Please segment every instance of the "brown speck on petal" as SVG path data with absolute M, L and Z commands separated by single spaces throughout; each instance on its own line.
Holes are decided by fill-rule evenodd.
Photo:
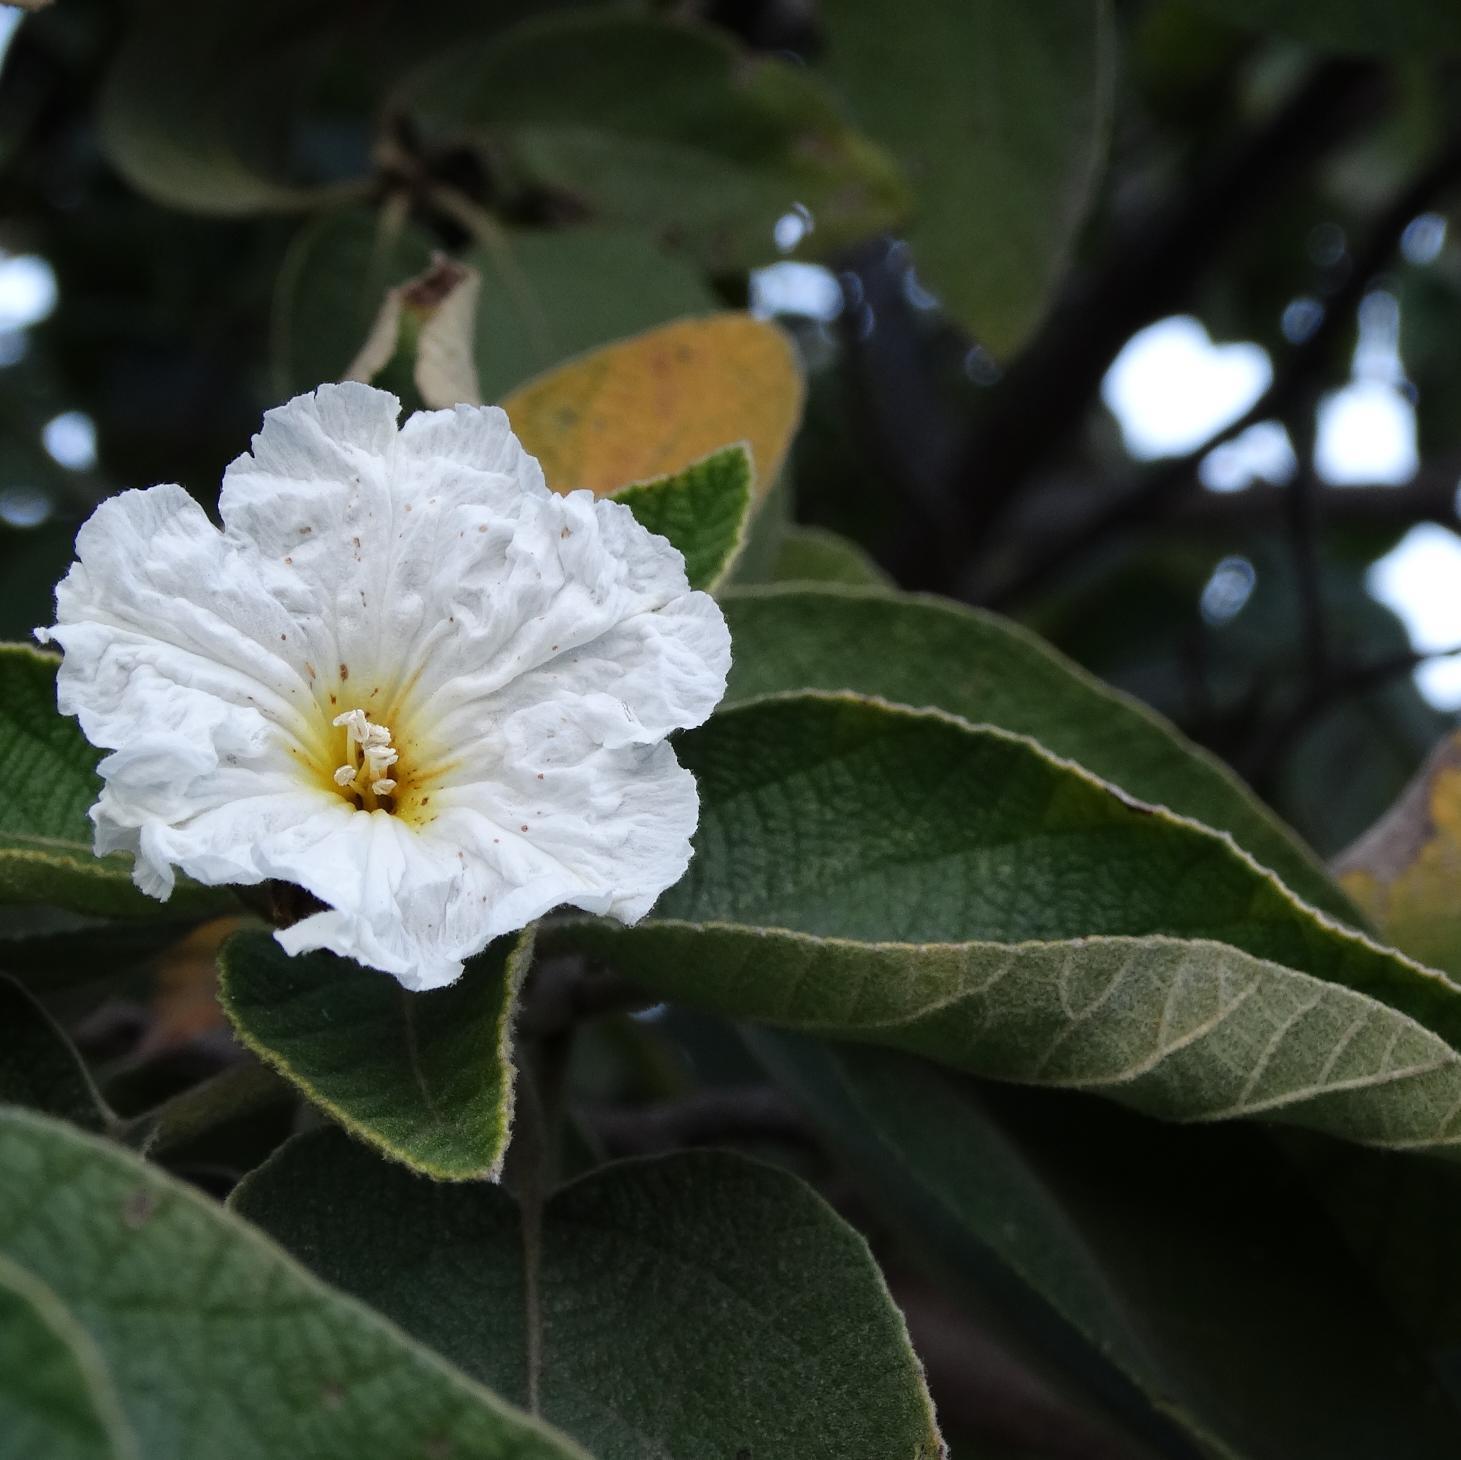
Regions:
M 522 833 L 528 833 L 530 829 L 527 824 L 523 824 L 520 829 Z
M 307 660 L 304 667 L 310 679 L 315 679 L 317 672 L 314 665 Z
M 292 566 L 293 562 L 292 556 L 285 556 L 283 560 L 284 564 Z
M 339 665 L 339 672 L 342 682 L 348 680 L 349 676 L 349 669 L 348 664 L 342 661 Z

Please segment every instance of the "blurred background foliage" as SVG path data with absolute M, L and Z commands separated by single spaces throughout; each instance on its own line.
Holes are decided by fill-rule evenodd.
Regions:
M 0 632 L 17 637 L 41 620 L 79 518 L 105 492 L 175 478 L 204 497 L 265 406 L 345 370 L 385 292 L 446 249 L 483 273 L 477 367 L 488 400 L 580 351 L 684 314 L 747 305 L 792 329 L 810 372 L 807 418 L 785 482 L 792 515 L 855 538 L 897 582 L 1010 611 L 1228 759 L 1326 854 L 1340 849 L 1390 804 L 1447 719 L 1413 684 L 1417 653 L 1401 621 L 1371 594 L 1372 568 L 1418 523 L 1452 524 L 1461 453 L 1461 245 L 1445 225 L 1460 170 L 1454 12 L 1449 5 L 1078 0 L 917 6 L 895 19 L 867 0 L 751 0 L 742 4 L 215 3 L 204 6 L 64 0 L 18 29 L 0 75 L 0 233 L 11 305 L 0 347 Z M 1135 449 L 1108 407 L 1113 364 L 1140 330 L 1176 315 L 1262 352 L 1249 374 L 1267 387 L 1224 416 L 1201 369 L 1139 405 L 1149 423 L 1174 412 L 1201 434 Z M 1379 389 L 1412 414 L 1419 459 L 1340 487 L 1315 468 L 1316 410 L 1354 379 L 1360 338 L 1382 339 Z
M 176 479 L 206 501 L 266 407 L 347 369 L 389 289 L 449 252 L 483 276 L 474 356 L 485 399 L 497 400 L 569 356 L 688 314 L 743 307 L 786 324 L 808 373 L 805 418 L 777 495 L 788 519 L 843 535 L 896 583 L 999 609 L 1036 629 L 1094 673 L 1150 703 L 1236 768 L 1325 855 L 1336 854 L 1383 813 L 1452 722 L 1446 681 L 1415 675 L 1448 654 L 1397 614 L 1395 582 L 1456 599 L 1456 552 L 1420 583 L 1416 543 L 1453 546 L 1461 463 L 1461 8 L 1445 0 L 936 0 L 895 8 L 863 0 L 695 0 L 641 5 L 462 0 L 58 0 L 12 28 L 0 83 L 0 639 L 45 622 L 79 522 L 106 493 Z M 954 1439 L 972 1410 L 1041 1455 L 1185 1453 L 1160 1422 L 1129 1449 L 949 1315 L 944 1291 L 920 1285 L 890 1234 L 881 1251 L 924 1351 Z M 580 1041 L 578 1088 L 621 1103 L 759 1079 L 758 1067 L 686 1015 L 659 1026 L 604 1024 Z M 823 534 L 747 557 L 746 572 L 857 578 L 873 567 Z M 1193 1192 L 1217 1169 L 1254 1182 L 1256 1136 L 1204 1134 L 1181 1148 Z M 1118 1127 L 1110 1142 L 1173 1167 L 1172 1141 L 1131 1117 L 1061 1108 L 1060 1121 Z M 1053 1123 L 1042 1097 L 999 1093 L 993 1100 L 1047 1152 Z M 640 1150 L 611 1113 L 597 1127 L 605 1151 Z M 1162 364 L 1158 340 L 1188 340 L 1190 369 Z M 1402 1262 L 1391 1287 L 1422 1288 Z M 724 1104 L 690 1105 L 713 1127 Z

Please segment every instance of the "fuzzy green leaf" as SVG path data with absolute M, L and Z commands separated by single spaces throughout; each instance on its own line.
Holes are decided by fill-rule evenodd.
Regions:
M 166 905 L 143 895 L 132 882 L 130 858 L 118 854 L 98 859 L 92 852 L 92 825 L 87 812 L 101 789 L 96 767 L 102 755 L 86 741 L 75 721 L 57 713 L 55 680 L 59 658 L 21 644 L 0 644 L 0 732 L 6 744 L 7 795 L 0 799 L 0 903 L 46 903 L 75 911 L 120 916 L 148 915 L 177 917 L 233 905 L 228 893 L 182 880 Z
M 1142 704 L 1104 685 L 1034 635 L 1009 620 L 937 598 L 881 593 L 855 588 L 730 590 L 724 605 L 736 651 L 725 703 L 731 704 L 766 694 L 803 689 L 853 691 L 916 707 L 936 707 L 971 721 L 1026 735 L 1143 801 L 1164 806 L 1232 835 L 1241 847 L 1280 876 L 1302 898 L 1330 914 L 1354 922 L 1358 914 L 1315 857 L 1230 770 Z
M 636 929 L 570 922 L 556 936 L 608 959 L 661 995 L 726 1015 L 906 1049 L 973 1072 L 1015 1081 L 1098 1090 L 1146 1112 L 1189 1121 L 1258 1116 L 1304 1124 L 1361 1142 L 1461 1154 L 1461 987 L 1310 910 L 1221 835 L 1128 797 L 1024 739 L 935 712 L 914 712 L 848 695 L 753 700 L 679 740 L 677 753 L 698 781 L 703 810 L 690 870 Z
M 904 164 L 918 204 L 908 236 L 922 281 L 989 350 L 1000 357 L 1015 352 L 1038 323 L 1064 271 L 1095 190 L 1110 127 L 1114 70 L 1113 25 L 1108 0 L 928 0 L 899 13 L 895 45 L 890 42 L 888 11 L 874 0 L 828 0 L 826 67 L 850 100 L 855 119 Z
M 872 1206 L 947 1276 L 957 1294 L 997 1300 L 1006 1323 L 1087 1391 L 1086 1403 L 1115 1404 L 1119 1417 L 1147 1433 L 1176 1429 L 1203 1452 L 1243 1460 L 1290 1460 L 1301 1455 L 1363 1460 L 1384 1454 L 1441 1460 L 1452 1453 L 1461 1419 L 1310 1196 L 1261 1131 L 1234 1127 L 1179 1131 L 1099 1103 L 1055 1098 L 1048 1093 L 983 1086 L 908 1056 L 759 1030 L 751 1046 L 839 1149 Z M 1411 1161 L 1409 1167 L 1448 1176 L 1454 1168 Z
M 629 507 L 638 521 L 652 532 L 664 537 L 683 554 L 691 588 L 715 589 L 725 577 L 743 547 L 754 497 L 754 467 L 748 447 L 738 444 L 716 452 L 672 475 L 620 489 L 613 498 Z
M 73 1044 L 41 1006 L 14 980 L 0 975 L 0 1029 L 5 1032 L 0 1044 L 0 1103 L 18 1105 L 57 1116 L 90 1130 L 105 1130 L 113 1119 Z
M 114 1395 L 103 1363 L 88 1336 L 47 1286 L 0 1256 L 0 1432 L 8 1454 L 32 1460 L 140 1460 L 136 1444 Z
M 403 1456 L 460 1455 L 482 1460 L 588 1460 L 578 1446 L 508 1405 L 348 1298 L 324 1287 L 265 1239 L 202 1195 L 116 1147 L 45 1117 L 6 1108 L 0 1119 L 0 1257 L 50 1292 L 99 1357 L 140 1454 L 151 1460 L 273 1460 L 288 1454 L 326 1460 L 400 1460 Z
M 510 1031 L 517 992 L 532 957 L 532 931 L 498 940 L 472 962 L 454 985 L 424 993 L 409 992 L 390 976 L 324 952 L 290 958 L 266 933 L 241 933 L 226 943 L 220 957 L 219 998 L 241 1040 L 353 1133 L 395 1159 L 440 1180 L 497 1179 L 511 1130 L 514 1081 Z
M 785 529 L 776 548 L 768 577 L 775 583 L 819 583 L 891 588 L 893 582 L 858 544 L 826 529 L 808 526 L 792 526 Z
M 291 1142 L 238 1188 L 233 1205 L 331 1283 L 388 1314 L 411 1334 L 508 1397 L 533 1407 L 604 1460 L 664 1456 L 835 1456 L 839 1460 L 932 1460 L 942 1452 L 927 1395 L 902 1322 L 863 1240 L 793 1175 L 726 1153 L 692 1153 L 607 1166 L 551 1195 L 539 1221 L 527 1220 L 501 1188 L 439 1186 L 382 1164 L 332 1131 Z

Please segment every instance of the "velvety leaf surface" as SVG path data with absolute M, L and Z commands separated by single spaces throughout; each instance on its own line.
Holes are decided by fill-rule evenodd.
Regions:
M 240 1039 L 349 1130 L 397 1160 L 441 1180 L 497 1179 L 504 1158 L 512 1120 L 514 1070 L 511 1055 L 511 1025 L 517 992 L 532 956 L 531 931 L 497 941 L 470 963 L 455 985 L 423 993 L 410 993 L 388 975 L 324 952 L 290 958 L 267 933 L 242 933 L 227 942 L 220 957 L 219 997 Z
M 711 590 L 721 582 L 742 548 L 753 503 L 754 467 L 748 448 L 737 444 L 721 450 L 671 476 L 627 487 L 613 495 L 631 509 L 642 525 L 669 540 L 683 555 L 691 587 Z
M 504 1395 L 535 1408 L 604 1460 L 754 1455 L 856 1460 L 930 1460 L 942 1452 L 929 1403 L 903 1324 L 862 1239 L 793 1175 L 726 1153 L 692 1153 L 609 1165 L 555 1193 L 528 1229 L 512 1199 L 501 1188 L 439 1186 L 386 1166 L 333 1131 L 294 1140 L 240 1186 L 233 1205 L 333 1284 L 363 1299 Z
M 776 479 L 800 420 L 804 389 L 801 369 L 789 338 L 776 326 L 736 312 L 678 321 L 590 353 L 528 383 L 500 401 L 524 445 L 542 463 L 549 485 L 562 492 L 586 487 L 603 496 L 628 484 L 674 473 L 735 441 L 746 441 L 755 461 L 757 490 L 764 496 Z
M 90 1130 L 104 1130 L 112 1119 L 75 1047 L 42 1007 L 11 978 L 0 977 L 0 1104 L 15 1104 L 63 1118 Z
M 1461 738 L 1452 737 L 1439 745 L 1411 786 L 1381 820 L 1338 859 L 1334 867 L 1343 887 L 1391 941 L 1414 957 L 1455 974 L 1461 974 L 1461 902 L 1456 895 L 1461 878 Z
M 484 41 L 468 39 L 432 61 L 404 85 L 397 101 L 430 136 L 476 144 L 598 220 L 649 229 L 719 273 L 774 259 L 773 225 L 797 203 L 815 215 L 815 243 L 827 251 L 895 225 L 907 207 L 902 181 L 888 156 L 850 129 L 835 102 L 814 79 L 781 59 L 745 53 L 723 32 L 661 17 L 612 11 L 541 18 Z
M 116 915 L 179 916 L 233 903 L 223 890 L 202 888 L 183 879 L 166 905 L 143 895 L 132 883 L 130 858 L 119 855 L 94 857 L 92 827 L 88 813 L 101 788 L 95 767 L 102 756 L 84 738 L 75 720 L 57 713 L 55 679 L 59 658 L 21 644 L 0 644 L 0 730 L 6 745 L 6 795 L 0 799 L 0 902 L 41 902 L 83 912 Z
M 773 582 L 810 582 L 865 586 L 892 587 L 891 580 L 863 549 L 852 541 L 826 529 L 807 526 L 792 526 L 785 530 L 777 547 L 768 576 Z
M 681 761 L 696 774 L 703 809 L 690 870 L 635 930 L 588 922 L 566 925 L 556 936 L 608 958 L 660 995 L 723 1014 L 906 1049 L 964 1069 L 1013 1081 L 1095 1089 L 1147 1112 L 1184 1120 L 1267 1115 L 1373 1143 L 1461 1154 L 1461 988 L 1309 910 L 1222 836 L 1138 802 L 1007 732 L 848 696 L 788 696 L 743 704 L 676 742 Z
M 918 200 L 909 235 L 921 280 L 984 346 L 999 357 L 1015 352 L 1039 320 L 1068 263 L 1077 233 L 1093 198 L 1110 126 L 1115 49 L 1108 0 L 926 0 L 899 13 L 896 42 L 891 44 L 887 10 L 875 0 L 832 0 L 824 9 L 828 31 L 827 67 L 852 105 L 855 119 L 900 159 Z
M 1076 1382 L 1110 1365 L 1144 1397 L 1098 1383 L 1093 1394 L 1160 1444 L 1163 1429 L 1173 1426 L 1204 1452 L 1251 1460 L 1285 1460 L 1308 1455 L 1360 1460 L 1388 1454 L 1439 1458 L 1451 1454 L 1461 1423 L 1416 1349 L 1383 1307 L 1362 1268 L 1338 1241 L 1301 1181 L 1256 1129 L 1174 1130 L 1093 1102 L 1058 1099 L 1042 1092 L 987 1088 L 907 1056 L 759 1030 L 751 1034 L 752 1047 L 841 1150 L 869 1201 L 966 1294 L 1001 1295 L 1008 1320 Z M 1055 1338 L 1041 1317 L 1053 1309 L 1063 1328 Z
M 324 1287 L 261 1236 L 198 1193 L 113 1146 L 44 1117 L 6 1108 L 0 1118 L 0 1257 L 49 1290 L 98 1353 L 140 1453 L 149 1460 L 274 1460 L 289 1454 L 331 1460 L 400 1460 L 404 1456 L 458 1456 L 481 1460 L 586 1460 L 579 1447 L 518 1412 L 351 1300 Z
M 1226 767 L 1141 703 L 1110 689 L 1031 633 L 1006 619 L 940 599 L 848 589 L 805 590 L 731 589 L 724 604 L 736 648 L 726 704 L 769 693 L 801 689 L 850 690 L 913 706 L 941 708 L 968 720 L 1031 736 L 1050 752 L 1071 760 L 1143 801 L 1165 806 L 1232 836 L 1247 852 L 1279 875 L 1301 897 L 1332 915 L 1353 920 L 1357 914 L 1314 856 Z
M 1367 0 L 1231 0 L 1193 0 L 1197 4 L 1233 24 L 1275 31 L 1320 46 L 1345 51 L 1383 53 L 1426 53 L 1438 49 L 1453 54 L 1461 51 L 1461 11 L 1448 0 L 1389 0 L 1379 5 Z
M 105 1367 L 88 1337 L 49 1288 L 6 1259 L 0 1257 L 0 1435 L 8 1454 L 28 1460 L 140 1460 L 136 1445 L 111 1388 Z

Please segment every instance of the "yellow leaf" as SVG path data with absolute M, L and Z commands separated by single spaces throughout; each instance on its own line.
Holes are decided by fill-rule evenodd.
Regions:
M 731 442 L 746 441 L 755 459 L 759 496 L 774 483 L 801 417 L 805 383 L 790 340 L 778 327 L 743 314 L 730 312 L 674 322 L 584 355 L 521 386 L 501 402 L 525 447 L 541 461 L 549 484 L 560 492 L 586 487 L 603 496 L 627 484 L 675 473 Z
M 1335 870 L 1343 887 L 1394 946 L 1423 962 L 1461 976 L 1461 734 L 1444 740 L 1394 806 L 1335 863 Z

